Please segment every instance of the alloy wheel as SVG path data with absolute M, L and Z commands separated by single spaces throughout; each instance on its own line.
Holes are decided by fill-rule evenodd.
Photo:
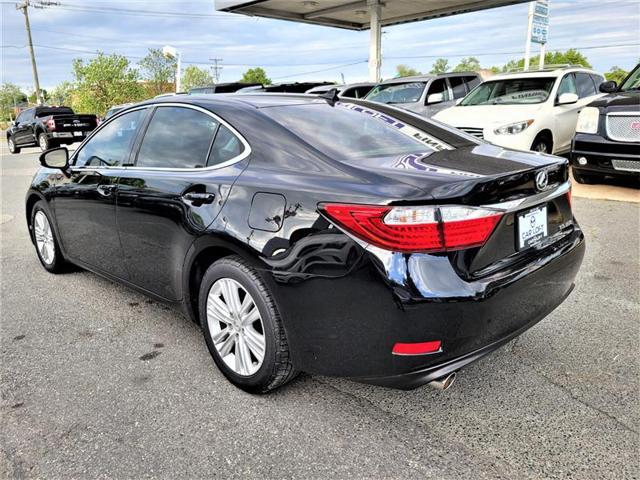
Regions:
M 8 143 L 8 147 L 10 152 L 13 153 L 15 150 L 15 146 L 14 142 L 12 138 L 9 138 Z
M 534 150 L 535 151 L 541 153 L 548 153 L 547 145 L 543 142 L 539 142 L 535 145 Z
M 34 231 L 37 248 L 41 258 L 45 264 L 49 265 L 53 264 L 55 257 L 55 247 L 53 235 L 50 224 L 46 215 L 41 211 L 37 211 L 34 217 Z
M 237 374 L 243 376 L 250 376 L 254 374 L 260 369 L 265 357 L 266 341 L 262 320 L 257 306 L 249 292 L 238 282 L 230 278 L 220 278 L 212 285 L 207 298 L 207 321 L 212 340 L 217 352 L 228 367 Z
M 46 136 L 43 134 L 41 134 L 39 138 L 39 145 L 41 149 L 41 150 L 46 151 L 48 146 Z

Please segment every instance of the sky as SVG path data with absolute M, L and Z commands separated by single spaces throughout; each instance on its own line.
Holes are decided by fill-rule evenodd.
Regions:
M 182 53 L 183 65 L 195 64 L 202 68 L 211 68 L 211 58 L 222 58 L 221 81 L 236 81 L 247 68 L 261 66 L 274 82 L 283 81 L 323 80 L 354 82 L 367 80 L 368 31 L 361 32 L 218 12 L 214 8 L 214 0 L 67 0 L 59 0 L 57 4 L 44 9 L 30 9 L 31 26 L 41 86 L 47 90 L 64 80 L 72 80 L 71 65 L 74 58 L 92 59 L 97 51 L 122 54 L 129 58 L 133 66 L 149 49 L 172 45 Z M 436 57 L 448 58 L 452 67 L 463 57 L 476 56 L 483 66 L 502 65 L 511 59 L 524 57 L 528 4 L 524 3 L 490 10 L 384 28 L 382 44 L 382 78 L 394 77 L 396 65 L 402 63 L 427 73 Z M 615 65 L 630 70 L 640 59 L 640 0 L 550 0 L 550 28 L 548 50 L 563 50 L 573 47 L 583 52 L 596 70 L 603 72 Z M 15 9 L 15 2 L 0 0 L 2 31 L 2 82 L 13 82 L 29 92 L 33 85 L 23 14 Z M 172 14 L 130 13 L 122 9 L 176 13 Z M 538 46 L 534 44 L 532 52 L 536 55 Z

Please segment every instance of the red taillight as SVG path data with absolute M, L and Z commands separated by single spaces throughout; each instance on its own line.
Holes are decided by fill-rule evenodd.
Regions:
M 51 118 L 46 121 L 46 125 L 48 130 L 51 131 L 55 130 L 56 128 L 55 120 Z
M 321 208 L 329 218 L 354 235 L 371 244 L 388 250 L 404 252 L 430 252 L 459 250 L 483 245 L 489 237 L 502 216 L 501 212 L 480 208 L 460 206 L 430 206 L 398 207 L 340 204 L 325 204 Z
M 441 340 L 436 340 L 432 341 L 417 343 L 395 343 L 391 352 L 396 355 L 420 355 L 441 352 Z
M 569 205 L 570 209 L 572 209 L 572 190 L 570 186 L 569 189 L 567 193 L 567 198 Z

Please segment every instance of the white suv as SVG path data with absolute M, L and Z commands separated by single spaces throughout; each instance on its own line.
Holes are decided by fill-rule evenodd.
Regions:
M 580 109 L 602 95 L 598 89 L 604 78 L 596 72 L 582 67 L 564 67 L 499 75 L 491 78 L 475 88 L 456 105 L 437 113 L 434 118 L 491 143 L 508 148 L 558 154 L 569 152 Z

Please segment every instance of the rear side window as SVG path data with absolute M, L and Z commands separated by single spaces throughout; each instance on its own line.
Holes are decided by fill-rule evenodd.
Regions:
M 127 162 L 129 157 L 131 148 L 139 130 L 140 125 L 144 117 L 145 110 L 141 109 L 127 113 L 109 122 L 88 140 L 78 153 L 76 157 L 75 165 L 80 167 L 85 166 L 99 167 L 116 166 L 120 166 Z
M 213 139 L 219 124 L 213 117 L 202 112 L 190 108 L 178 107 L 158 107 L 150 121 L 139 150 L 136 163 L 136 167 L 175 168 L 194 168 L 206 166 Z
M 464 77 L 464 80 L 467 85 L 467 88 L 469 92 L 474 88 L 481 83 L 481 79 L 477 76 L 466 76 L 468 77 Z
M 237 136 L 232 133 L 226 126 L 222 125 L 218 129 L 207 164 L 209 166 L 213 166 L 221 164 L 228 161 L 241 154 L 244 150 L 244 146 Z
M 591 74 L 591 76 L 596 88 L 597 91 L 599 87 L 601 83 L 602 83 L 605 81 L 604 77 L 601 76 L 596 74 Z
M 463 98 L 466 94 L 465 83 L 463 77 L 449 77 L 449 81 L 452 89 L 454 99 Z
M 579 97 L 583 98 L 597 94 L 596 93 L 596 89 L 593 80 L 589 74 L 579 72 L 575 74 L 576 78 L 576 85 L 578 92 Z
M 447 87 L 446 80 L 443 78 L 437 79 L 432 82 L 428 88 L 426 101 L 428 102 L 428 97 L 433 94 L 442 94 L 442 101 L 446 101 L 450 100 L 449 92 Z

